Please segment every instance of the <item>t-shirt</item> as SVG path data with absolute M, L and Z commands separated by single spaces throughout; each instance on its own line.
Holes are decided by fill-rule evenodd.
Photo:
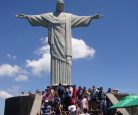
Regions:
M 71 112 L 75 112 L 76 110 L 76 106 L 74 105 L 72 105 L 68 107 L 68 110 Z

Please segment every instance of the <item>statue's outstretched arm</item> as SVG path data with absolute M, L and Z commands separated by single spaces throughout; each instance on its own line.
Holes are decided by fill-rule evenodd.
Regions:
M 97 14 L 96 14 L 92 16 L 92 19 L 99 19 L 103 18 L 103 15 Z
M 25 14 L 17 14 L 16 17 L 22 19 L 27 18 L 29 16 Z

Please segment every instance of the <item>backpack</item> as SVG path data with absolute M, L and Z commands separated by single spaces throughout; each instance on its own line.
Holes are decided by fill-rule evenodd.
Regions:
M 96 90 L 94 90 L 91 95 L 91 98 L 97 98 L 98 94 Z
M 60 96 L 64 94 L 64 88 L 63 87 L 59 87 L 58 89 L 58 93 Z

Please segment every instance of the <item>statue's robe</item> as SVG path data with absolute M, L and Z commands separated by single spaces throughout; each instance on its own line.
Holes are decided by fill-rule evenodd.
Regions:
M 27 16 L 27 18 L 31 25 L 36 26 L 42 26 L 46 28 L 48 28 L 48 42 L 50 46 L 51 62 L 51 85 L 57 85 L 60 83 L 64 85 L 70 85 L 71 83 L 71 67 L 72 49 L 72 42 L 71 37 L 72 39 L 71 29 L 76 27 L 80 27 L 87 26 L 91 23 L 92 19 L 92 16 L 78 16 L 68 13 L 61 13 L 58 15 L 57 15 L 53 13 L 47 13 L 45 14 L 35 15 L 31 15 Z

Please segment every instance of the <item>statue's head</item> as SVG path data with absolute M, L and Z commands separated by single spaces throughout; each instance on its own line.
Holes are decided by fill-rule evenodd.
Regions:
M 57 0 L 56 9 L 57 11 L 62 12 L 64 11 L 64 0 Z
M 57 3 L 63 3 L 64 5 L 64 0 L 57 0 Z

